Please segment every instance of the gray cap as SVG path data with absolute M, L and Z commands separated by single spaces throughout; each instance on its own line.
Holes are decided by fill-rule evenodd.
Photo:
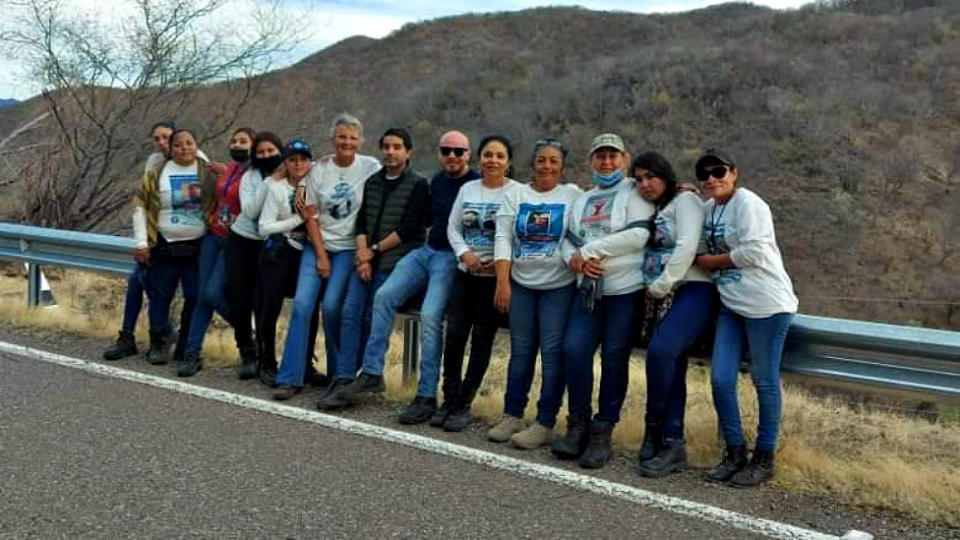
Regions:
M 590 153 L 591 155 L 599 149 L 607 147 L 615 149 L 623 153 L 626 153 L 626 148 L 622 139 L 619 135 L 611 133 L 604 133 L 594 138 L 591 146 Z

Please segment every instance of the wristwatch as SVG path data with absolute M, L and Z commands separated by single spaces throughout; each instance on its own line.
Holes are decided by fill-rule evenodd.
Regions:
M 376 254 L 378 254 L 380 251 L 380 247 L 379 243 L 375 243 L 369 248 Z

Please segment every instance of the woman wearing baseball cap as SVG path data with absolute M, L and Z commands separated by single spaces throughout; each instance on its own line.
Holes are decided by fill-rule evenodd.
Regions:
M 654 213 L 654 206 L 637 194 L 632 179 L 627 177 L 628 157 L 622 138 L 614 133 L 603 133 L 593 140 L 590 153 L 591 179 L 594 187 L 580 196 L 572 206 L 570 226 L 564 246 L 564 256 L 578 279 L 578 293 L 570 308 L 564 339 L 564 360 L 569 412 L 567 435 L 552 442 L 552 452 L 562 459 L 578 459 L 582 468 L 601 468 L 611 459 L 611 436 L 613 428 L 619 420 L 627 389 L 629 356 L 632 348 L 631 327 L 644 286 L 642 267 L 645 246 L 649 237 L 649 219 Z M 599 344 L 601 355 L 601 375 L 597 414 L 591 418 L 594 357 Z
M 711 380 L 714 402 L 725 444 L 723 460 L 708 475 L 709 481 L 728 482 L 737 487 L 753 486 L 768 481 L 774 475 L 774 458 L 782 407 L 779 371 L 785 339 L 798 303 L 778 249 L 771 212 L 767 204 L 752 191 L 739 186 L 740 169 L 729 154 L 719 149 L 709 147 L 695 164 L 696 175 L 711 198 L 705 205 L 703 238 L 706 249 L 694 258 L 696 265 L 709 273 L 718 290 L 721 302 L 711 363 Z M 741 426 L 736 390 L 739 364 L 747 351 L 750 357 L 750 374 L 757 393 L 759 407 L 758 432 L 752 459 L 748 462 L 746 445 Z

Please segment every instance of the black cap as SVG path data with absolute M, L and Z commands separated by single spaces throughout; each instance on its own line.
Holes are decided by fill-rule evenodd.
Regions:
M 695 171 L 699 171 L 704 166 L 710 163 L 731 166 L 735 166 L 735 160 L 726 152 L 718 148 L 712 147 L 706 149 L 697 160 L 695 166 Z
M 309 160 L 313 160 L 314 156 L 309 145 L 300 138 L 294 138 L 284 146 L 282 154 L 284 159 L 292 156 L 298 154 L 306 156 Z

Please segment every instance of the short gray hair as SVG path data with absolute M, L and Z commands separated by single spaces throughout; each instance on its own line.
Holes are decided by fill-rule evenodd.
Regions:
M 336 127 L 340 125 L 346 125 L 351 126 L 357 129 L 359 137 L 363 139 L 363 126 L 359 119 L 348 113 L 344 112 L 337 115 L 332 124 L 330 131 L 330 136 L 331 138 L 335 136 Z

